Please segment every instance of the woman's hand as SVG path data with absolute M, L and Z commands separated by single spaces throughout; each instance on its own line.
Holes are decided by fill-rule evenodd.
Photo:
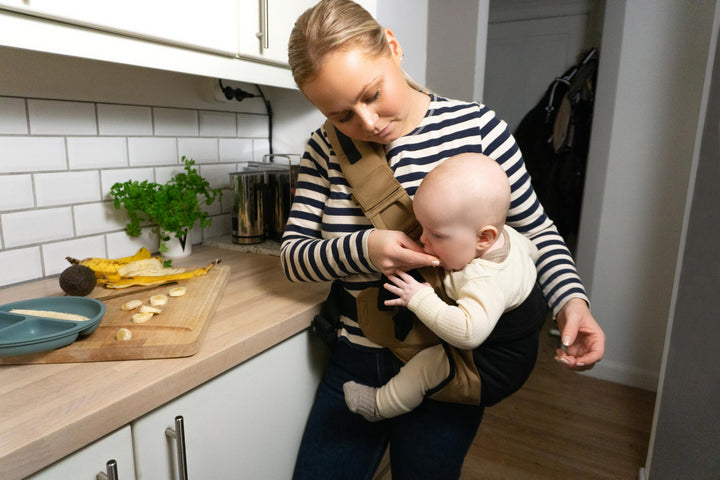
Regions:
M 398 297 L 394 299 L 385 300 L 385 305 L 390 306 L 401 306 L 406 307 L 416 292 L 424 287 L 430 287 L 430 284 L 426 282 L 421 283 L 410 275 L 401 271 L 395 273 L 387 276 L 391 283 L 385 283 L 383 287 Z
M 368 249 L 371 262 L 384 274 L 388 276 L 399 270 L 406 271 L 425 266 L 439 266 L 439 261 L 436 257 L 426 254 L 419 245 L 402 232 L 390 230 L 376 230 L 371 231 L 368 240 Z
M 556 319 L 561 335 L 562 344 L 566 347 L 566 352 L 560 349 L 556 351 L 555 360 L 574 370 L 581 371 L 590 369 L 603 357 L 606 336 L 593 317 L 586 302 L 579 298 L 573 298 L 566 303 L 557 315 Z

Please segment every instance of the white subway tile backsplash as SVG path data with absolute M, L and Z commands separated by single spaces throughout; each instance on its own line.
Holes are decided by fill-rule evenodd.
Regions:
M 141 235 L 137 237 L 131 237 L 125 231 L 108 234 L 106 236 L 107 254 L 109 258 L 117 258 L 131 255 L 135 253 L 139 248 L 144 247 L 153 252 L 157 252 L 159 244 L 157 233 L 153 232 L 151 228 L 147 227 L 142 229 Z
M 244 114 L 239 113 L 237 116 L 237 136 L 244 138 L 268 138 L 268 118 L 266 115 Z
M 71 207 L 47 209 L 11 213 L 0 215 L 4 237 L 4 244 L 6 248 L 67 239 L 73 237 L 74 233 Z
M 177 140 L 172 138 L 142 137 L 128 138 L 129 161 L 131 166 L 165 165 L 178 163 L 178 153 Z
M 253 156 L 254 160 L 259 162 L 263 161 L 263 156 L 269 153 L 269 141 L 266 139 L 253 139 Z
M 230 184 L 230 180 L 229 173 L 238 171 L 237 164 L 220 164 L 218 165 L 204 165 L 200 167 L 200 173 L 210 184 L 212 188 L 217 188 L 228 187 Z
M 35 183 L 37 202 L 39 207 L 55 206 L 82 203 L 96 201 L 100 201 L 100 192 L 99 173 L 96 171 L 82 171 L 78 172 L 65 172 L 38 174 L 35 175 Z
M 51 243 L 44 245 L 42 249 L 45 271 L 45 275 L 52 275 L 59 274 L 70 265 L 66 258 L 68 256 L 80 259 L 88 257 L 106 257 L 105 239 L 103 235 L 91 237 L 78 238 L 66 241 Z
M 130 255 L 143 245 L 155 253 L 158 247 L 158 238 L 151 225 L 145 225 L 141 237 L 129 237 L 124 229 L 129 217 L 124 209 L 115 209 L 108 191 L 114 183 L 128 180 L 166 182 L 174 175 L 185 170 L 179 159 L 183 155 L 196 161 L 197 167 L 213 188 L 223 188 L 223 199 L 203 209 L 214 218 L 211 226 L 203 231 L 197 224 L 190 233 L 192 243 L 200 243 L 206 237 L 226 235 L 231 232 L 233 193 L 228 174 L 241 168 L 254 159 L 260 162 L 269 149 L 268 134 L 268 117 L 261 112 L 240 114 L 232 112 L 58 100 L 32 99 L 0 96 L 0 267 L 0 287 L 59 273 L 67 267 L 65 256 L 85 257 L 90 256 L 120 257 Z
M 115 182 L 125 182 L 129 180 L 135 180 L 140 181 L 147 180 L 153 183 L 154 179 L 154 173 L 152 168 L 137 168 L 133 169 L 104 170 L 101 174 L 101 189 L 102 199 L 112 200 L 109 195 L 110 189 Z
M 203 239 L 203 230 L 200 228 L 198 223 L 196 222 L 195 226 L 191 229 L 189 233 L 189 237 L 191 244 L 197 244 L 202 243 Z
M 229 112 L 199 111 L 199 135 L 205 137 L 236 137 L 236 114 Z
M 40 278 L 43 276 L 41 257 L 39 247 L 31 247 L 4 251 L 0 251 L 0 265 L 2 265 L 2 274 L 0 274 L 0 287 L 12 284 Z
M 107 202 L 93 203 L 75 206 L 74 211 L 75 226 L 77 235 L 88 235 L 116 231 L 124 228 L 129 220 L 125 208 L 115 209 L 112 201 Z
M 229 212 L 232 213 L 234 202 L 234 191 L 233 187 L 228 189 L 223 189 L 223 195 L 221 201 L 221 211 L 225 213 Z
M 179 173 L 184 172 L 184 165 L 178 165 L 171 167 L 161 167 L 155 169 L 155 181 L 159 184 L 164 184 L 168 182 L 172 177 Z
M 25 100 L 21 98 L 4 97 L 0 96 L 0 134 L 28 134 L 28 123 L 26 113 Z
M 65 148 L 65 140 L 61 137 L 0 137 L 0 173 L 17 173 L 41 171 L 66 170 L 67 166 Z
M 30 208 L 34 207 L 33 185 L 31 175 L 0 175 L 0 211 L 6 211 Z
M 112 168 L 124 167 L 128 165 L 127 155 L 126 140 L 124 137 L 69 137 L 67 140 L 68 162 L 71 169 L 89 169 Z
M 198 136 L 198 114 L 196 110 L 191 110 L 167 108 L 153 108 L 154 120 L 154 134 L 157 136 Z
M 215 138 L 180 138 L 178 141 L 178 152 L 180 157 L 184 156 L 195 161 L 197 163 L 213 163 L 218 162 L 218 140 Z
M 219 156 L 220 162 L 247 162 L 253 160 L 253 139 L 244 139 L 232 138 L 234 139 L 221 138 L 219 141 Z
M 152 116 L 152 109 L 149 107 L 122 105 L 104 104 L 97 104 L 99 135 L 148 136 L 153 135 Z
M 94 103 L 28 99 L 28 111 L 30 123 L 30 132 L 34 135 L 97 135 L 97 127 Z
M 210 226 L 203 230 L 203 238 L 210 238 L 225 235 L 232 231 L 232 219 L 230 214 L 223 214 L 223 215 L 212 216 L 212 222 Z

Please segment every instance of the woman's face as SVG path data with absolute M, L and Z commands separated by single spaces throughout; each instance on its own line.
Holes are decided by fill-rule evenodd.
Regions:
M 307 98 L 344 134 L 354 139 L 386 144 L 410 132 L 419 123 L 418 114 L 417 95 L 423 96 L 409 86 L 403 76 L 401 66 L 402 52 L 399 45 L 390 31 L 387 32 L 391 53 L 384 56 L 373 56 L 358 48 L 334 51 L 326 55 L 316 76 L 305 84 L 302 89 Z M 419 119 L 424 114 L 422 110 Z

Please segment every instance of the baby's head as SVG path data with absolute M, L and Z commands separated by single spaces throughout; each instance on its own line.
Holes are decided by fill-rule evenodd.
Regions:
M 464 153 L 448 159 L 427 174 L 418 188 L 413 201 L 415 216 L 423 227 L 422 242 L 427 252 L 438 257 L 446 270 L 460 270 L 473 259 L 482 256 L 498 239 L 502 230 L 510 204 L 510 187 L 507 174 L 496 161 L 482 154 Z

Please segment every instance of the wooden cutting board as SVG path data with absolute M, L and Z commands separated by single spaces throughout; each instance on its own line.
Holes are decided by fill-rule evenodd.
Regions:
M 196 354 L 230 274 L 230 267 L 221 264 L 215 266 L 204 276 L 180 281 L 174 285 L 161 286 L 152 289 L 137 287 L 119 290 L 114 290 L 97 287 L 89 296 L 102 300 L 107 305 L 106 313 L 97 329 L 87 337 L 80 337 L 68 346 L 46 352 L 12 357 L 0 357 L 0 364 L 62 363 L 182 357 Z M 167 293 L 169 289 L 180 285 L 187 286 L 187 293 L 180 297 L 168 297 L 168 303 L 161 307 L 162 312 L 145 323 L 133 324 L 130 317 L 137 311 L 123 311 L 120 306 L 129 300 L 138 299 L 150 306 L 150 296 Z M 116 333 L 122 326 L 132 331 L 132 338 L 127 341 L 116 341 Z M 121 297 L 107 298 L 126 293 Z

